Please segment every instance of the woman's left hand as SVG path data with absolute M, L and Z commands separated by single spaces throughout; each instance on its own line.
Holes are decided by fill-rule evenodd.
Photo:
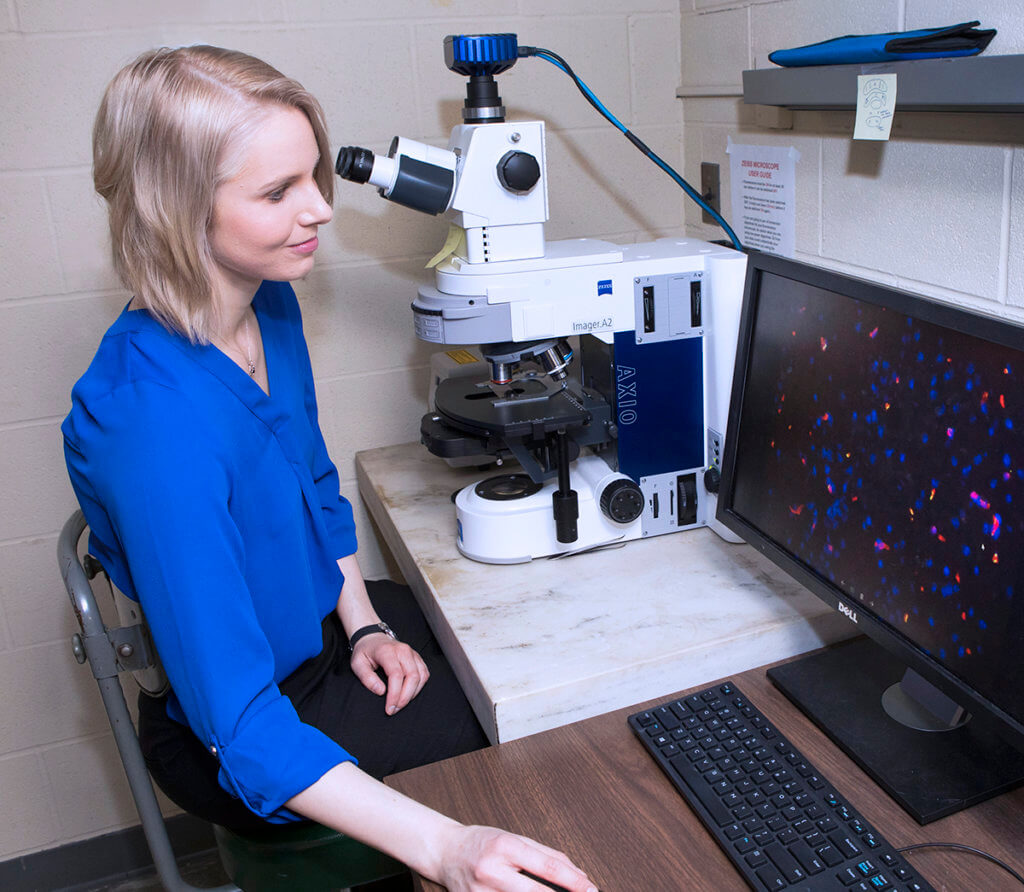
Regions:
M 393 639 L 382 633 L 373 633 L 362 638 L 356 643 L 351 660 L 352 670 L 368 690 L 377 695 L 387 694 L 385 701 L 385 711 L 391 716 L 408 704 L 421 690 L 429 678 L 429 670 L 420 655 L 408 645 Z M 387 679 L 386 685 L 377 673 L 382 670 Z

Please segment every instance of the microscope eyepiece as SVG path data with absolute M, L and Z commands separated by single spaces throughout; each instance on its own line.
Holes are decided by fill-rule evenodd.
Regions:
M 374 153 L 367 149 L 354 146 L 348 146 L 340 148 L 335 167 L 336 173 L 344 179 L 359 183 L 368 183 L 374 164 Z

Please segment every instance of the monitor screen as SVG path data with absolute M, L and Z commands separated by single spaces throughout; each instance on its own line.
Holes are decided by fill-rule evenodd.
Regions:
M 987 722 L 1024 750 L 1024 691 L 1018 670 L 1024 641 L 1024 329 L 1013 324 L 783 258 L 750 255 L 719 504 L 719 519 L 847 616 L 898 661 L 938 688 L 924 703 L 941 717 L 946 695 L 972 715 L 973 729 L 949 737 L 971 738 Z M 876 658 L 854 650 L 834 683 L 864 671 Z M 863 716 L 862 734 L 889 718 Z M 902 688 L 911 691 L 928 687 L 907 681 Z M 884 763 L 891 757 L 879 752 L 873 758 Z

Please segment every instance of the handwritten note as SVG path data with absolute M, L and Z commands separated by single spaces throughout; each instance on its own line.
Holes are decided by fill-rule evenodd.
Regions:
M 893 73 L 881 74 L 859 75 L 857 79 L 857 100 L 854 139 L 861 140 L 889 140 L 897 94 L 897 75 Z

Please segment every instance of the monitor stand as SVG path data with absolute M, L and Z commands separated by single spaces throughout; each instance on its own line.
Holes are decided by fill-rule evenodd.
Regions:
M 947 731 L 927 731 L 909 727 L 891 718 L 882 703 L 886 690 L 900 682 L 906 666 L 870 639 L 861 638 L 768 670 L 770 680 L 838 745 L 921 825 L 978 803 L 1024 783 L 1024 754 L 973 718 Z

